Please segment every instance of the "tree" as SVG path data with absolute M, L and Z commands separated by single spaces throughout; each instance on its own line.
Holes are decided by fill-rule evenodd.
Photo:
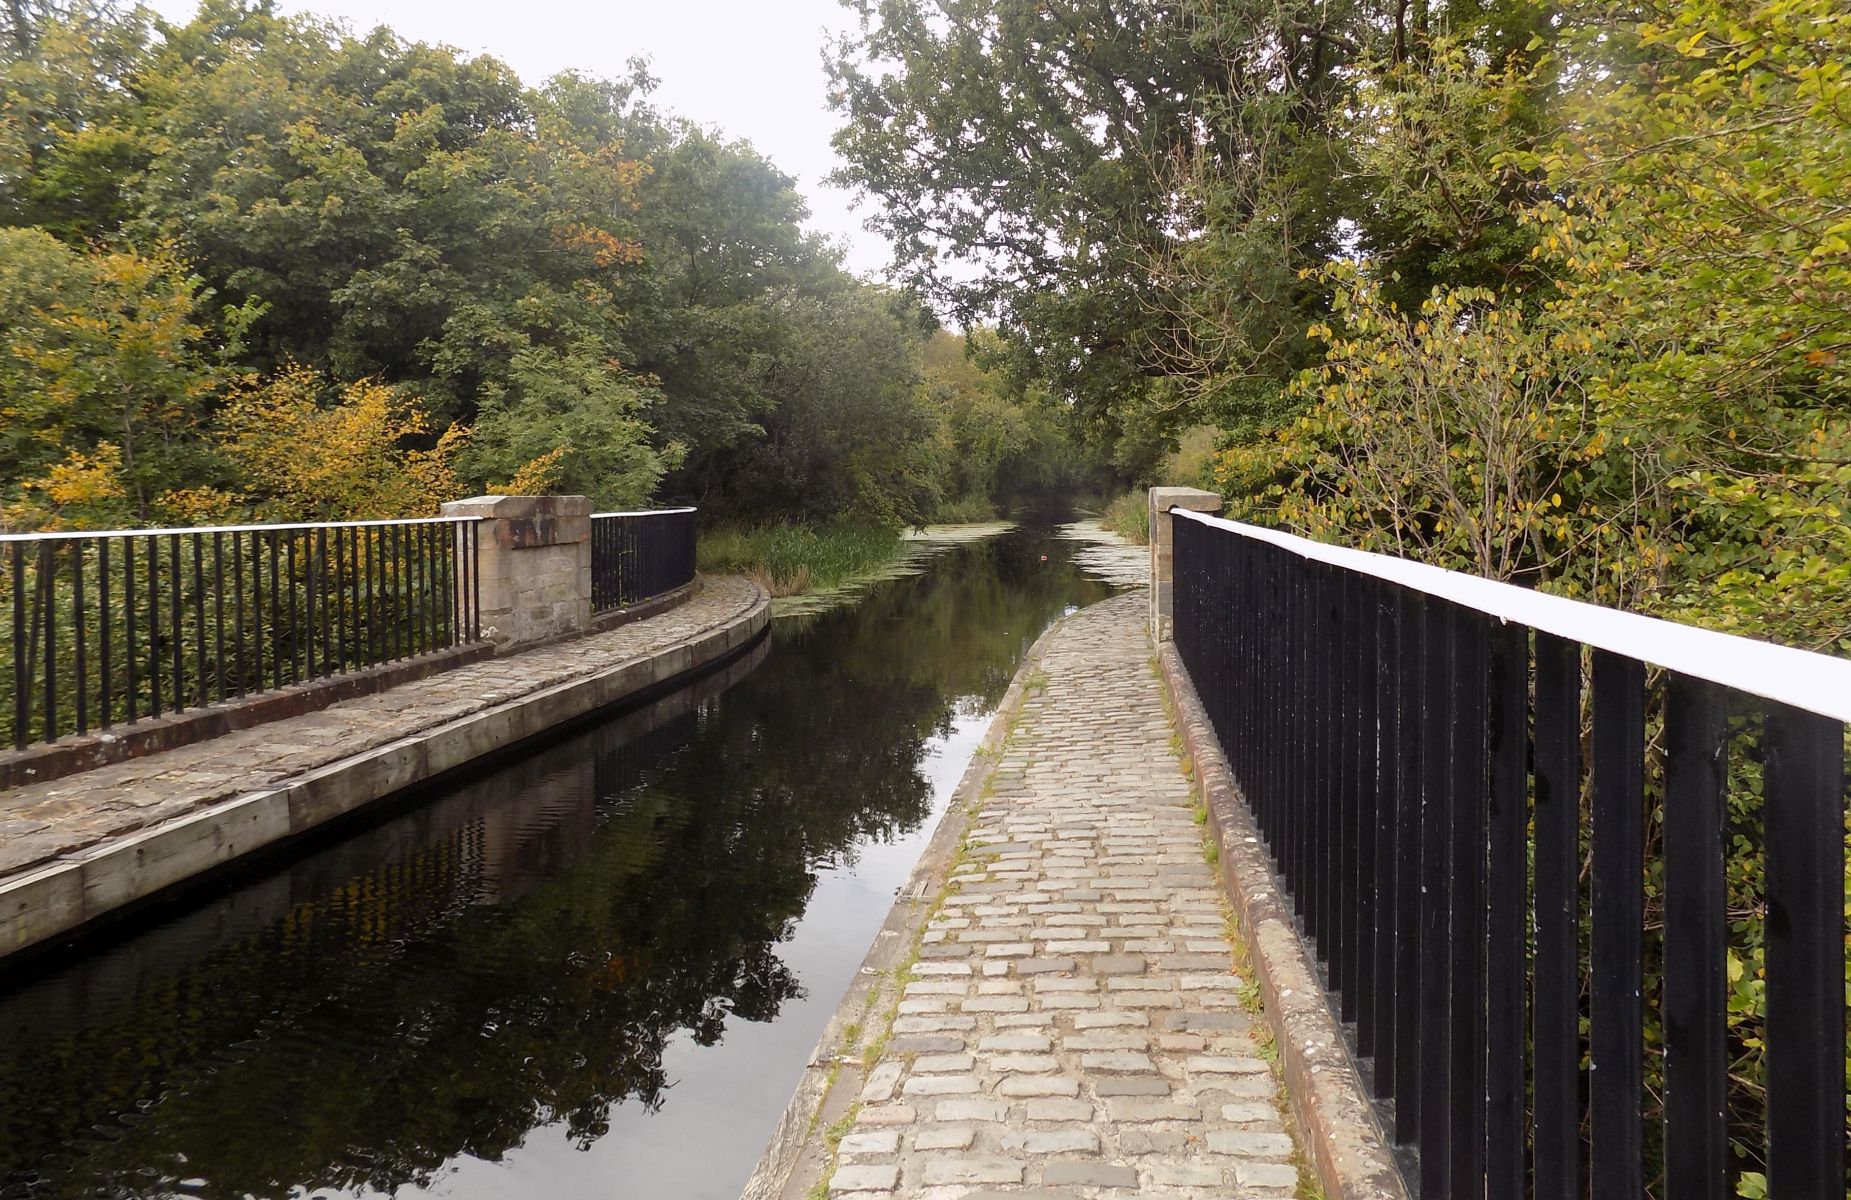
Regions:
M 1340 130 L 1363 184 L 1358 220 L 1360 249 L 1376 265 L 1389 298 L 1411 311 L 1436 287 L 1483 287 L 1509 294 L 1520 289 L 1538 298 L 1550 278 L 1549 263 L 1531 255 L 1537 237 L 1521 213 L 1546 195 L 1547 183 L 1536 156 L 1553 132 L 1554 63 L 1522 51 L 1488 54 L 1485 46 L 1448 31 L 1429 37 L 1419 58 L 1367 64 Z
M 655 111 L 651 77 L 638 65 L 617 81 L 566 74 L 530 90 L 498 61 L 402 40 L 384 28 L 357 37 L 316 19 L 283 15 L 265 0 L 210 0 L 183 25 L 102 6 L 54 10 L 31 3 L 31 33 L 0 53 L 0 226 L 27 224 L 15 280 L 36 354 L 0 366 L 0 396 L 48 434 L 9 431 L 21 473 L 5 489 L 16 516 L 93 520 L 105 501 L 129 516 L 220 515 L 246 501 L 266 511 L 326 513 L 399 504 L 428 508 L 437 463 L 461 474 L 444 485 L 571 488 L 610 504 L 639 505 L 659 487 L 737 511 L 752 496 L 757 517 L 856 514 L 884 525 L 929 517 L 940 495 L 937 416 L 916 391 L 921 324 L 915 302 L 848 277 L 835 250 L 810 232 L 792 180 L 749 146 Z M 132 372 L 136 388 L 186 397 L 186 413 L 158 425 L 164 453 L 151 457 L 142 417 L 104 429 L 101 369 Z M 298 460 L 283 452 L 286 430 L 318 439 Z M 160 325 L 133 348 L 135 321 Z M 130 349 L 167 364 L 160 379 Z
M 383 28 L 358 39 L 310 19 L 279 17 L 267 6 L 211 0 L 191 24 L 163 27 L 133 76 L 137 102 L 113 118 L 117 136 L 135 141 L 142 159 L 123 232 L 136 240 L 165 239 L 196 265 L 207 285 L 234 304 L 262 302 L 265 314 L 249 328 L 245 364 L 263 373 L 297 362 L 347 381 L 369 378 L 415 387 L 440 422 L 472 419 L 478 392 L 511 388 L 508 364 L 524 345 L 567 346 L 593 337 L 612 358 L 624 354 L 611 298 L 641 256 L 634 229 L 635 191 L 645 169 L 613 142 L 578 95 L 527 91 L 505 64 L 399 39 Z M 600 98 L 620 107 L 634 92 L 613 84 Z
M 1624 558 L 1662 583 L 1664 602 L 1685 618 L 1826 648 L 1851 649 L 1851 534 L 1842 509 L 1851 480 L 1851 87 L 1840 65 L 1851 58 L 1851 15 L 1828 0 L 1662 0 L 1581 52 L 1615 68 L 1570 94 L 1563 143 L 1547 162 L 1563 203 L 1535 212 L 1547 252 L 1561 264 L 1562 312 L 1604 364 L 1591 389 L 1601 429 L 1601 456 L 1587 470 L 1609 473 L 1608 489 L 1633 493 L 1659 530 L 1649 561 Z
M 765 384 L 771 406 L 762 418 L 763 436 L 743 443 L 730 456 L 728 492 L 718 509 L 761 521 L 768 513 L 810 522 L 843 519 L 890 527 L 929 520 L 940 498 L 934 446 L 937 426 L 918 389 L 920 338 L 915 313 L 902 296 L 871 287 L 853 287 L 820 297 L 789 300 L 782 313 L 792 329 L 788 346 L 768 370 Z
M 1549 26 L 1544 8 L 1527 0 L 1186 1 L 1130 7 L 1105 0 L 849 0 L 863 24 L 835 50 L 833 100 L 846 121 L 835 142 L 851 165 L 841 175 L 883 205 L 870 223 L 893 240 L 903 278 L 966 324 L 995 321 L 1018 356 L 1017 373 L 1045 381 L 1132 477 L 1147 477 L 1182 427 L 1209 422 L 1247 438 L 1275 427 L 1295 408 L 1285 382 L 1318 357 L 1304 330 L 1326 317 L 1331 297 L 1316 268 L 1359 250 L 1399 271 L 1407 285 L 1392 291 L 1407 308 L 1438 282 L 1488 286 L 1523 270 L 1529 244 L 1507 200 L 1535 179 L 1507 169 L 1490 183 L 1504 201 L 1447 230 L 1429 220 L 1430 180 L 1408 195 L 1410 177 L 1491 129 L 1539 130 L 1549 82 L 1509 60 Z M 1534 84 L 1507 90 L 1508 109 L 1474 109 L 1482 91 L 1425 85 L 1470 75 L 1467 64 Z M 1379 154 L 1359 162 L 1372 137 Z
M 136 103 L 131 81 L 144 59 L 151 28 L 150 15 L 140 7 L 124 11 L 107 2 L 44 3 L 39 0 L 6 0 L 0 7 L 0 224 L 38 224 L 71 239 L 112 235 L 131 211 L 124 189 L 141 162 L 139 144 L 117 122 Z
M 625 329 L 636 370 L 657 380 L 666 398 L 655 415 L 659 441 L 683 443 L 690 452 L 682 484 L 697 491 L 710 490 L 725 449 L 757 435 L 765 404 L 764 375 L 784 347 L 790 332 L 783 304 L 795 296 L 818 294 L 845 286 L 836 252 L 801 227 L 808 213 L 792 179 L 748 145 L 679 121 L 662 123 L 645 136 L 650 171 L 639 187 L 638 236 L 645 256 L 641 268 L 627 281 L 620 301 L 632 315 Z
M 638 508 L 645 503 L 666 469 L 678 460 L 682 448 L 672 443 L 664 452 L 653 449 L 644 413 L 660 395 L 621 370 L 616 362 L 601 357 L 596 342 L 586 341 L 561 349 L 529 345 L 516 353 L 509 369 L 509 391 L 485 395 L 464 462 L 474 477 L 486 479 L 493 490 L 505 490 L 517 480 L 516 491 L 586 494 L 601 508 Z
M 221 474 L 202 432 L 218 370 L 205 327 L 207 292 L 168 251 L 75 251 L 39 230 L 0 228 L 0 463 L 0 493 L 17 504 L 8 523 L 29 525 L 54 516 L 59 504 L 44 507 L 56 478 L 43 474 L 54 469 L 105 471 L 114 480 L 105 491 L 120 502 L 104 509 L 92 506 L 88 520 L 144 520 L 161 517 L 169 490 L 216 482 Z M 251 315 L 241 310 L 226 317 L 234 329 Z
M 1585 434 L 1582 412 L 1587 364 L 1563 360 L 1554 347 L 1559 328 L 1482 288 L 1438 289 L 1411 315 L 1395 306 L 1373 273 L 1335 266 L 1329 272 L 1338 286 L 1333 321 L 1312 331 L 1327 346 L 1323 362 L 1294 381 L 1307 411 L 1277 437 L 1234 448 L 1221 460 L 1224 477 L 1246 480 L 1240 504 L 1309 533 L 1493 578 L 1559 581 L 1584 565 L 1588 531 L 1562 511 L 1575 456 Z
M 1123 6 L 1103 0 L 955 0 L 933 5 L 917 0 L 860 1 L 861 30 L 833 49 L 831 99 L 845 121 L 834 142 L 848 163 L 840 182 L 861 188 L 880 205 L 868 223 L 892 241 L 901 278 L 964 325 L 995 323 L 1030 369 L 1076 403 L 1084 423 L 1109 441 L 1118 407 L 1142 399 L 1173 332 L 1140 294 L 1138 269 L 1152 250 L 1172 240 L 1158 166 L 1211 152 L 1199 110 L 1202 96 L 1227 86 L 1218 57 L 1193 41 L 1183 5 Z
M 1082 486 L 1083 462 L 1068 437 L 1062 415 L 1041 387 L 1019 388 L 992 365 L 1001 343 L 993 330 L 981 329 L 962 336 L 943 329 L 934 332 L 923 348 L 923 398 L 939 420 L 939 479 L 944 498 L 953 511 L 967 518 L 988 514 L 1017 503 L 1067 495 Z
M 421 405 L 378 381 L 361 381 L 333 389 L 325 378 L 306 367 L 291 364 L 270 379 L 246 381 L 233 396 L 218 421 L 224 454 L 237 468 L 245 493 L 260 498 L 259 509 L 269 518 L 295 521 L 384 519 L 435 515 L 443 501 L 462 495 L 454 460 L 467 439 L 462 427 L 451 426 L 428 451 L 409 447 L 430 434 L 430 420 Z M 336 391 L 332 404 L 323 402 L 327 392 Z

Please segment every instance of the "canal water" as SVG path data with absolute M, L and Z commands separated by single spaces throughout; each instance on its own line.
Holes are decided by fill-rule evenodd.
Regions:
M 944 550 L 914 576 L 881 582 L 855 605 L 775 622 L 769 638 L 683 691 L 608 717 L 460 782 L 401 799 L 357 828 L 0 979 L 0 1197 L 606 1197 L 627 1200 L 733 1200 L 753 1167 L 839 997 L 846 989 L 1027 647 L 1054 619 L 1116 587 L 1073 561 L 1085 546 L 1032 527 Z

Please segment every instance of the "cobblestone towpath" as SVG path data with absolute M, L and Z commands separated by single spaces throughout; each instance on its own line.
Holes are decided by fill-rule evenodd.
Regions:
M 869 1070 L 851 1130 L 841 1137 L 827 1191 L 834 1196 L 890 1195 L 928 1200 L 989 1200 L 1004 1197 L 1290 1197 L 1298 1183 L 1293 1143 L 1233 965 L 1226 901 L 1206 860 L 1191 787 L 1178 756 L 1146 635 L 1146 597 L 1141 591 L 1082 611 L 1051 632 L 969 827 L 966 851 L 953 862 L 944 899 L 929 919 L 883 1051 Z

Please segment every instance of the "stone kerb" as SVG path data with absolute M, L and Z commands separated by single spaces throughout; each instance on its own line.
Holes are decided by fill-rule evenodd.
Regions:
M 441 509 L 446 517 L 480 517 L 473 576 L 479 589 L 482 636 L 504 649 L 586 632 L 591 628 L 591 501 L 585 496 L 512 496 L 490 495 L 445 503 Z
M 1200 489 L 1183 487 L 1154 487 L 1149 489 L 1150 619 L 1151 637 L 1158 643 L 1170 641 L 1173 636 L 1173 571 L 1174 537 L 1172 509 L 1177 508 L 1213 514 L 1222 512 L 1223 500 L 1219 494 Z

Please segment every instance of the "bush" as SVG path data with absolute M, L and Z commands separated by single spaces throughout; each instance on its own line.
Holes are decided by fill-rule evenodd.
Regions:
M 1102 524 L 1108 529 L 1119 534 L 1135 544 L 1147 544 L 1149 539 L 1149 505 L 1147 493 L 1142 490 L 1133 490 L 1119 496 L 1108 504 L 1101 518 Z
M 1164 485 L 1203 488 L 1212 488 L 1217 445 L 1222 432 L 1211 425 L 1196 425 L 1179 434 L 1177 449 L 1165 458 L 1159 469 L 1159 478 Z

